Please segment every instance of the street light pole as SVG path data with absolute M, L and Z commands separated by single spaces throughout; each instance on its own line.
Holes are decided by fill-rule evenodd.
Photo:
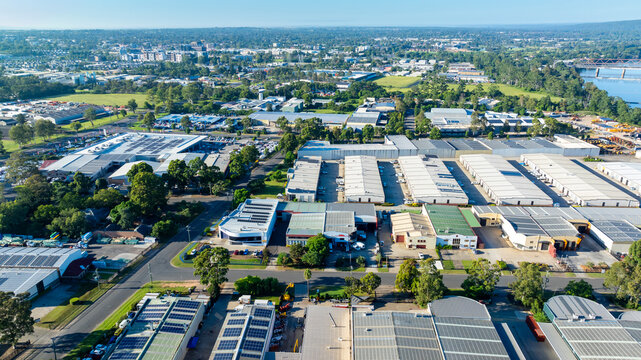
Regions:
M 188 238 L 189 242 L 191 242 L 191 238 L 190 233 L 191 228 L 190 225 L 187 225 L 186 228 L 186 230 L 188 234 Z
M 57 356 L 56 349 L 55 339 L 53 338 L 51 339 L 52 343 L 52 347 L 54 355 L 54 360 L 57 360 Z

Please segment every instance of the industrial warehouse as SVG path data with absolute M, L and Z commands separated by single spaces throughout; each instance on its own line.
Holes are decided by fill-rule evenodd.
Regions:
M 220 237 L 227 240 L 231 243 L 239 243 L 266 246 L 269 240 L 276 220 L 276 209 L 278 204 L 278 200 L 272 199 L 248 199 L 226 217 L 221 220 L 219 227 Z
M 521 156 L 521 161 L 532 169 L 532 171 L 553 185 L 560 188 L 563 194 L 567 196 L 575 203 L 581 206 L 620 207 L 639 207 L 639 201 L 570 159 L 561 155 L 547 154 L 526 154 Z
M 425 155 L 437 156 L 441 158 L 453 158 L 468 154 L 491 154 L 509 157 L 518 157 L 524 154 L 539 153 L 546 153 L 578 157 L 598 156 L 600 149 L 596 146 L 585 142 L 569 135 L 556 135 L 554 142 L 541 138 L 510 140 L 497 140 L 457 138 L 442 140 L 421 139 L 409 140 L 405 135 L 386 135 L 384 143 L 362 144 L 332 144 L 327 141 L 314 140 L 306 142 L 304 146 L 299 149 L 298 157 L 319 156 L 324 160 L 340 160 L 348 156 L 374 156 L 378 159 L 396 159 L 400 156 Z
M 302 158 L 298 159 L 292 168 L 288 169 L 287 175 L 288 179 L 286 187 L 285 194 L 288 200 L 294 200 L 306 202 L 312 202 L 316 201 L 316 197 L 321 168 L 322 160 L 318 157 L 313 157 L 309 158 Z
M 191 135 L 148 133 L 124 133 L 107 139 L 94 145 L 65 156 L 61 159 L 47 166 L 44 171 L 48 176 L 64 178 L 79 172 L 94 180 L 128 163 L 142 160 L 163 163 L 186 155 L 176 156 L 179 154 L 197 150 L 200 144 L 207 137 L 200 135 Z M 205 154 L 197 154 L 202 158 Z M 167 164 L 162 168 L 166 169 Z
M 105 358 L 111 360 L 118 360 L 151 358 L 161 360 L 181 360 L 185 357 L 190 343 L 196 334 L 199 324 L 203 318 L 205 311 L 205 303 L 186 297 L 176 297 L 170 296 L 160 297 L 156 294 L 148 294 L 138 305 L 134 316 L 128 323 L 122 324 L 123 330 L 117 339 L 114 348 Z
M 2 247 L 0 250 L 0 291 L 16 294 L 27 294 L 27 298 L 33 298 L 50 288 L 58 283 L 72 262 L 87 255 L 82 250 L 76 249 L 17 247 Z
M 602 305 L 594 301 L 576 296 L 564 295 L 551 297 L 545 304 L 543 310 L 552 323 L 538 323 L 544 333 L 546 338 L 559 358 L 584 360 L 591 359 L 641 359 L 641 311 L 626 311 L 617 319 Z
M 480 226 L 473 214 L 467 209 L 444 205 L 425 205 L 421 208 L 421 214 L 403 212 L 390 215 L 392 231 L 392 240 L 396 243 L 403 243 L 408 249 L 433 249 L 437 246 L 450 246 L 455 249 L 476 249 L 478 237 L 472 228 Z
M 477 154 L 479 155 L 461 155 L 460 160 L 463 165 L 474 177 L 497 205 L 516 205 L 549 206 L 553 204 L 553 200 L 528 179 L 512 165 L 501 156 L 495 155 Z
M 224 320 L 213 350 L 211 360 L 220 360 L 237 359 L 239 360 L 264 359 L 265 353 L 269 350 L 270 342 L 274 325 L 275 315 L 274 306 L 270 304 L 264 305 L 243 305 L 238 311 L 229 313 Z
M 385 195 L 380 177 L 376 158 L 372 156 L 349 156 L 345 158 L 345 174 L 344 178 L 345 194 L 345 202 L 357 202 L 380 203 L 385 202 Z
M 597 165 L 597 169 L 605 174 L 609 177 L 629 187 L 638 193 L 641 193 L 641 163 L 623 162 L 604 162 Z
M 440 159 L 436 158 L 425 158 L 418 156 L 402 156 L 397 159 L 412 197 L 413 202 L 419 203 L 442 204 L 449 204 L 466 205 L 468 202 L 468 197 Z

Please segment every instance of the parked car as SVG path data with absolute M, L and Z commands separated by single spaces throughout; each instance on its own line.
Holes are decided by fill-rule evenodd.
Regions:
M 421 260 L 427 259 L 429 256 L 423 253 L 418 253 L 418 258 Z

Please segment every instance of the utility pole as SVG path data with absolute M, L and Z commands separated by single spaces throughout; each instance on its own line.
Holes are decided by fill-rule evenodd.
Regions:
M 353 267 L 352 260 L 352 254 L 350 250 L 350 276 L 352 276 Z M 349 244 L 348 245 L 349 247 Z
M 188 238 L 189 242 L 191 242 L 191 238 L 190 233 L 191 228 L 190 225 L 187 225 L 186 228 L 186 230 L 188 234 Z
M 150 284 L 153 283 L 152 276 L 151 268 L 149 262 L 148 264 L 148 271 L 150 282 Z
M 51 342 L 52 340 L 52 347 L 54 355 L 54 360 L 58 360 L 57 359 L 56 347 L 55 340 L 52 336 Z

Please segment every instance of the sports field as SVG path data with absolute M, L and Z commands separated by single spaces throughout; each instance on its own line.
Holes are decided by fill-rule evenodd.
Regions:
M 373 81 L 377 84 L 383 87 L 388 88 L 391 90 L 398 90 L 402 91 L 403 89 L 407 89 L 415 85 L 420 81 L 419 77 L 392 76 L 391 76 L 386 76 Z
M 147 99 L 147 95 L 142 93 L 130 94 L 102 94 L 80 93 L 76 93 L 76 94 L 53 97 L 49 98 L 49 100 L 76 102 L 81 102 L 98 105 L 109 106 L 117 106 L 126 105 L 129 100 L 135 99 L 140 109 Z
M 538 92 L 534 92 L 521 89 L 517 87 L 505 84 L 493 83 L 482 83 L 483 88 L 487 90 L 488 87 L 493 85 L 497 87 L 504 95 L 511 96 L 521 96 L 521 95 L 533 98 L 537 100 L 546 96 L 550 96 L 551 100 L 554 102 L 558 102 L 563 99 L 557 96 L 553 96 L 547 93 L 542 91 Z M 475 84 L 468 84 L 466 87 L 467 90 L 473 90 L 478 86 Z M 449 86 L 453 88 L 459 85 L 456 84 L 449 84 Z

